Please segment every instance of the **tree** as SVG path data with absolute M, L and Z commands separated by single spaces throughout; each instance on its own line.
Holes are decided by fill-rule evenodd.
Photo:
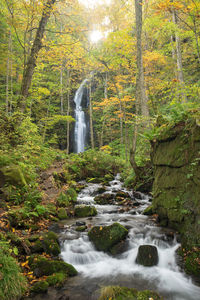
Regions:
M 43 38 L 46 25 L 52 11 L 53 7 L 54 4 L 56 0 L 48 0 L 44 6 L 42 15 L 36 34 L 31 50 L 30 55 L 26 64 L 24 72 L 23 77 L 19 102 L 19 108 L 24 112 L 26 108 L 26 100 L 28 96 L 29 90 L 31 84 L 32 78 L 36 64 L 37 57 L 39 52 L 42 47 L 42 40 Z

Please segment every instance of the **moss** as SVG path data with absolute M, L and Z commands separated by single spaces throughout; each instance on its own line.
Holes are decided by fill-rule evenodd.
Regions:
M 78 227 L 77 226 L 75 230 L 77 230 L 75 231 L 81 232 L 85 231 L 87 228 L 87 226 L 79 226 Z
M 40 277 L 45 275 L 47 276 L 51 275 L 55 273 L 64 273 L 68 275 L 69 276 L 73 276 L 77 275 L 77 272 L 75 268 L 71 265 L 59 260 L 48 260 L 48 259 L 41 256 L 30 256 L 28 262 L 29 260 L 29 265 L 32 271 L 33 270 L 34 271 L 34 275 L 37 277 Z
M 39 239 L 35 241 L 32 246 L 31 249 L 33 253 L 40 253 L 44 252 L 44 247 L 42 241 L 40 241 Z
M 65 208 L 59 208 L 58 211 L 58 216 L 59 220 L 63 220 L 68 218 L 68 216 Z
M 2 167 L 0 171 L 4 176 L 4 181 L 12 185 L 23 186 L 25 186 L 27 184 L 23 173 L 19 166 L 13 165 L 12 166 L 8 166 Z
M 144 290 L 146 291 L 137 291 L 136 289 L 132 288 L 123 287 L 117 286 L 106 286 L 108 287 L 103 287 L 101 290 L 101 294 L 99 299 L 97 300 L 110 300 L 108 299 L 117 300 L 147 300 L 151 299 L 158 300 L 162 300 L 163 298 L 161 297 L 156 293 L 152 291 Z
M 47 281 L 38 281 L 40 282 L 36 282 L 31 289 L 32 292 L 37 293 L 43 293 L 47 292 L 49 285 Z
M 145 215 L 152 215 L 154 213 L 153 209 L 153 205 L 151 205 L 145 209 L 143 213 Z
M 125 239 L 128 233 L 128 230 L 120 224 L 118 223 L 114 223 L 113 225 L 107 226 L 101 227 L 103 226 L 96 226 L 91 229 L 88 233 L 89 238 L 94 244 L 97 249 L 97 250 L 104 251 L 110 251 L 112 247 L 121 241 Z
M 72 187 L 68 189 L 65 193 L 67 196 L 69 201 L 72 202 L 76 202 L 77 200 L 77 194 L 74 188 L 72 188 Z
M 78 205 L 80 206 L 76 206 L 75 209 L 75 216 L 80 217 L 86 217 L 93 216 L 97 215 L 97 211 L 95 207 L 91 206 L 83 205 Z
M 56 273 L 50 276 L 48 276 L 46 280 L 50 286 L 55 286 L 53 287 L 57 286 L 61 287 L 65 281 L 67 277 L 67 275 L 61 272 L 62 273 Z
M 56 233 L 52 232 L 48 232 L 47 235 L 46 233 L 43 239 L 44 249 L 46 253 L 51 254 L 56 256 L 60 254 L 60 251 L 61 253 L 60 247 L 58 243 L 58 237 Z

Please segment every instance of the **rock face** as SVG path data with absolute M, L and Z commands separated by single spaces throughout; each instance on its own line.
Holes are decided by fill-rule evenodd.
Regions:
M 183 122 L 178 124 L 173 128 L 168 130 L 158 138 L 152 142 L 153 153 L 152 154 L 152 159 L 154 166 L 155 178 L 153 186 L 153 211 L 158 213 L 161 225 L 171 227 L 179 231 L 182 237 L 182 241 L 186 244 L 200 244 L 200 174 L 199 170 L 200 164 L 200 128 L 193 121 L 185 123 Z
M 88 233 L 89 238 L 94 244 L 97 250 L 102 251 L 108 252 L 112 253 L 112 248 L 126 238 L 128 231 L 125 227 L 118 223 L 113 223 L 112 225 L 108 226 L 96 226 L 91 229 Z
M 136 259 L 136 263 L 140 264 L 141 265 L 149 267 L 154 266 L 158 264 L 158 252 L 156 247 L 151 245 L 141 245 L 138 250 L 137 258 Z

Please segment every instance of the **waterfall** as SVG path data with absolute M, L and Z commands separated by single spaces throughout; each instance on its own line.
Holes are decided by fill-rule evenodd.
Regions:
M 74 136 L 75 148 L 75 152 L 77 153 L 84 152 L 86 144 L 86 135 L 87 129 L 86 122 L 85 113 L 82 108 L 82 99 L 83 97 L 84 87 L 88 79 L 85 79 L 81 84 L 77 91 L 76 92 L 74 99 L 75 105 L 76 103 L 75 112 L 75 121 L 76 119 L 75 126 Z

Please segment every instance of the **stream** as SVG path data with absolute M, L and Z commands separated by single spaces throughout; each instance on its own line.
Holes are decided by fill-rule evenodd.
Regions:
M 100 287 L 104 285 L 118 285 L 130 287 L 142 290 L 147 289 L 155 290 L 168 300 L 196 300 L 200 299 L 200 288 L 195 285 L 190 278 L 182 272 L 176 262 L 177 258 L 176 251 L 180 245 L 176 239 L 176 235 L 167 230 L 160 227 L 153 221 L 153 219 L 142 214 L 145 208 L 151 204 L 149 196 L 142 194 L 138 194 L 140 199 L 135 199 L 129 190 L 130 197 L 135 201 L 139 202 L 139 205 L 131 209 L 127 212 L 120 212 L 121 206 L 113 205 L 95 205 L 94 198 L 101 185 L 91 183 L 78 194 L 78 204 L 94 205 L 98 212 L 97 217 L 78 219 L 78 221 L 84 221 L 89 228 L 95 225 L 109 225 L 115 222 L 118 222 L 127 228 L 129 232 L 127 240 L 126 251 L 114 257 L 102 252 L 96 250 L 88 238 L 87 232 L 78 233 L 75 231 L 76 225 L 76 221 L 72 220 L 67 221 L 64 232 L 62 234 L 63 244 L 61 256 L 63 260 L 75 266 L 80 274 L 74 278 L 70 278 L 67 283 L 66 292 L 70 300 L 75 300 L 98 299 Z M 153 267 L 145 267 L 135 263 L 139 245 L 156 245 L 158 250 L 159 260 L 158 265 Z M 122 185 L 119 174 L 106 188 L 105 193 L 116 193 L 118 190 L 128 192 Z

